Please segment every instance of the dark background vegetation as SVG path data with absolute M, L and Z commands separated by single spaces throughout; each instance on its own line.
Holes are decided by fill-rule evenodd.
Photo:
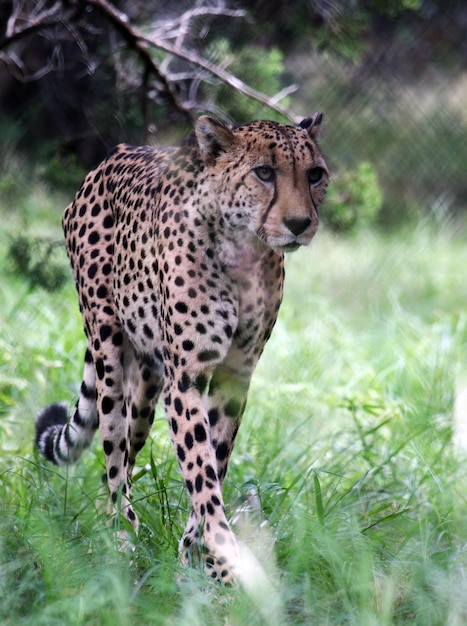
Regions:
M 262 116 L 289 121 L 322 109 L 327 120 L 323 143 L 334 175 L 322 222 L 339 232 L 374 223 L 393 229 L 429 215 L 443 221 L 464 215 L 467 204 L 465 165 L 467 161 L 467 5 L 460 0 L 366 0 L 339 2 L 321 0 L 226 2 L 222 0 L 175 1 L 39 0 L 2 0 L 0 10 L 0 202 L 9 204 L 38 178 L 53 191 L 63 190 L 70 199 L 87 169 L 96 165 L 113 145 L 121 141 L 173 143 L 189 131 L 192 120 L 203 111 L 238 123 Z M 282 106 L 282 113 L 246 96 L 241 89 L 226 83 L 223 72 L 266 95 L 266 102 Z M 12 252 L 24 259 L 25 234 Z

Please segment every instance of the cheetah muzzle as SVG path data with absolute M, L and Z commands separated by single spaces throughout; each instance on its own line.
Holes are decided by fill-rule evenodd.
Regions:
M 308 244 L 317 231 L 319 208 L 327 187 L 328 171 L 316 141 L 323 116 L 318 112 L 295 127 L 263 120 L 231 128 L 207 116 L 199 117 L 192 135 L 177 148 L 117 146 L 86 179 L 64 214 L 63 225 L 87 339 L 83 380 L 79 397 L 70 418 L 65 404 L 54 404 L 42 410 L 36 421 L 36 441 L 45 458 L 60 465 L 76 461 L 100 427 L 110 499 L 137 531 L 138 523 L 130 498 L 131 473 L 137 456 L 150 433 L 157 398 L 162 395 L 173 444 L 191 501 L 191 512 L 179 549 L 186 564 L 198 555 L 209 576 L 229 584 L 241 576 L 237 542 L 226 518 L 222 495 L 222 484 L 246 402 L 251 376 L 275 323 L 282 297 L 284 272 L 283 253 Z

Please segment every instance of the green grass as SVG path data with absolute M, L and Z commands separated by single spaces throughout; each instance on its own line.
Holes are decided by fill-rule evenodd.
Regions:
M 311 249 L 299 251 L 287 259 L 287 288 L 280 318 L 257 371 L 225 487 L 226 501 L 251 562 L 251 580 L 245 589 L 227 590 L 208 582 L 198 571 L 182 572 L 176 557 L 177 543 L 183 529 L 188 503 L 171 447 L 163 413 L 157 412 L 152 441 L 144 448 L 132 495 L 142 528 L 133 555 L 119 554 L 105 516 L 105 498 L 100 492 L 103 458 L 98 439 L 76 467 L 62 471 L 44 462 L 33 448 L 34 418 L 39 408 L 55 400 L 75 400 L 80 385 L 84 341 L 72 279 L 55 295 L 31 288 L 9 272 L 5 256 L 10 234 L 29 228 L 59 235 L 60 212 L 45 212 L 41 195 L 37 219 L 29 206 L 17 217 L 9 217 L 0 239 L 0 446 L 0 624 L 114 624 L 215 625 L 351 624 L 356 626 L 406 624 L 459 626 L 467 621 L 466 535 L 467 521 L 465 459 L 453 446 L 453 409 L 456 387 L 466 373 L 467 313 L 465 233 L 423 224 L 413 230 L 385 236 L 371 231 L 341 240 L 321 231 Z M 250 514 L 238 512 L 247 500 L 254 505 Z

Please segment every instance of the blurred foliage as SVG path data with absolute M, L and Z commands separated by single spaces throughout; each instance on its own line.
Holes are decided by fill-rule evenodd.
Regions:
M 285 71 L 282 52 L 276 47 L 266 50 L 254 45 L 246 45 L 238 49 L 233 48 L 228 39 L 221 38 L 213 42 L 206 51 L 208 57 L 220 65 L 252 87 L 270 96 L 276 95 L 282 88 L 281 76 Z M 239 121 L 248 121 L 266 116 L 273 119 L 275 114 L 262 104 L 232 89 L 220 81 L 213 81 L 212 88 L 208 89 L 209 97 L 219 109 L 227 113 L 231 119 Z M 290 105 L 290 98 L 281 99 L 281 104 L 286 107 Z
M 383 203 L 383 196 L 376 171 L 368 161 L 363 161 L 354 169 L 348 169 L 334 175 L 329 189 L 325 205 L 321 213 L 322 220 L 332 231 L 343 233 L 351 232 L 357 228 L 367 227 L 374 224 Z
M 12 201 L 18 191 L 17 178 L 12 171 L 5 171 L 0 177 L 0 197 L 8 201 Z
M 43 164 L 41 170 L 41 177 L 51 188 L 70 193 L 70 195 L 74 195 L 79 185 L 87 173 L 80 162 L 76 154 L 67 150 L 63 150 L 55 143 L 50 143 L 45 146 L 44 156 L 41 160 Z
M 40 287 L 50 292 L 60 289 L 68 278 L 68 266 L 60 262 L 55 252 L 57 246 L 63 247 L 63 242 L 46 239 L 32 238 L 26 235 L 17 235 L 11 238 L 7 253 L 11 264 L 11 272 L 27 280 L 31 288 Z
M 31 182 L 31 173 L 32 165 L 29 159 L 23 156 L 18 148 L 18 142 L 22 132 L 19 125 L 9 118 L 0 116 L 0 136 L 2 139 L 0 146 L 0 206 L 7 206 L 15 209 L 17 204 L 24 195 L 27 188 L 27 184 Z
M 247 39 L 257 38 L 258 25 L 261 25 L 261 36 L 263 43 L 274 44 L 287 51 L 294 50 L 311 41 L 314 48 L 338 58 L 353 62 L 358 61 L 368 47 L 368 37 L 377 25 L 386 29 L 396 29 L 402 24 L 410 24 L 415 28 L 418 22 L 424 23 L 430 19 L 435 19 L 446 11 L 446 4 L 438 0 L 427 2 L 420 0 L 372 0 L 364 1 L 360 0 L 339 2 L 324 2 L 320 0 L 299 0 L 293 3 L 293 10 L 288 0 L 273 2 L 266 0 L 253 0 L 248 6 L 254 22 L 241 31 Z M 451 36 L 456 37 L 453 29 Z

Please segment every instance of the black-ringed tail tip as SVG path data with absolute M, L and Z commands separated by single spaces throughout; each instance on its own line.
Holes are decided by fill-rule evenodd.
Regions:
M 41 453 L 50 461 L 57 464 L 58 463 L 54 454 L 54 441 L 64 426 L 68 421 L 68 416 L 69 406 L 64 402 L 58 402 L 50 405 L 41 410 L 37 416 L 35 425 L 36 431 L 36 443 Z

